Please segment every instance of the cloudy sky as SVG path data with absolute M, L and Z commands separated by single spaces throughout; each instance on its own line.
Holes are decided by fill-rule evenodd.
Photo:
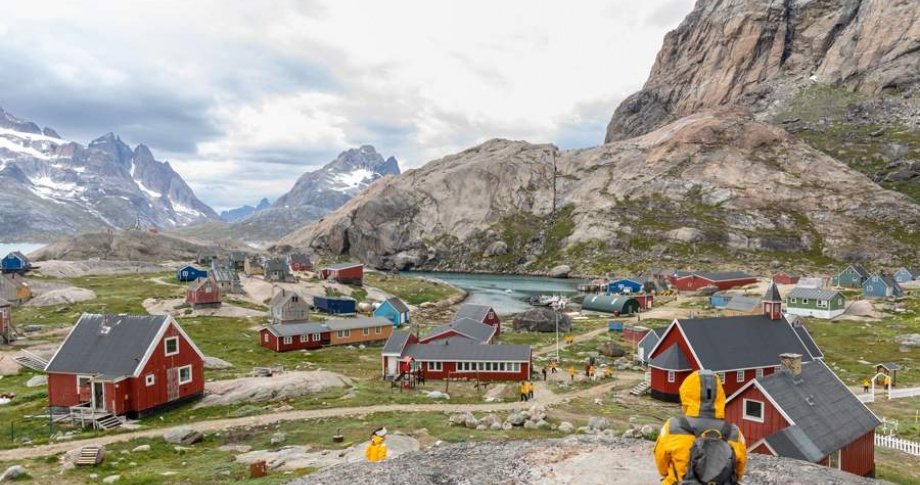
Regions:
M 676 26 L 692 7 L 693 0 L 554 0 L 468 0 L 451 2 L 426 0 L 258 0 L 133 0 L 129 1 L 5 0 L 0 21 L 0 106 L 19 117 L 56 128 L 63 137 L 83 143 L 112 130 L 130 144 L 146 143 L 160 160 L 170 160 L 203 201 L 219 209 L 257 202 L 262 195 L 273 199 L 288 190 L 302 172 L 322 166 L 343 149 L 371 143 L 385 156 L 395 155 L 403 168 L 413 167 L 495 137 L 554 143 L 565 149 L 601 144 L 607 120 L 619 101 L 642 86 L 666 32 Z

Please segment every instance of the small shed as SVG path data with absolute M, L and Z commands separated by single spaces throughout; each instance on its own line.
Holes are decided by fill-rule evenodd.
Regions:
M 211 277 L 199 279 L 191 283 L 186 290 L 186 302 L 194 308 L 220 307 L 221 303 L 221 296 L 219 288 L 215 280 Z
M 28 271 L 32 266 L 29 258 L 19 251 L 13 251 L 3 258 L 0 262 L 0 267 L 3 273 L 22 273 Z
M 642 282 L 628 278 L 621 278 L 609 282 L 607 292 L 610 294 L 629 294 L 641 292 L 644 286 Z
M 631 315 L 640 311 L 640 306 L 638 301 L 634 298 L 628 296 L 614 295 L 593 295 L 586 296 L 582 304 L 583 309 L 587 310 L 613 314 L 616 315 Z
M 281 282 L 294 282 L 296 280 L 287 263 L 283 259 L 277 258 L 266 261 L 264 268 L 264 278 L 266 281 Z
M 773 275 L 773 282 L 777 284 L 782 284 L 786 285 L 791 284 L 797 284 L 800 278 L 798 274 L 791 272 L 784 271 L 780 271 Z
M 891 382 L 891 387 L 896 387 L 897 383 L 897 373 L 902 368 L 898 364 L 891 362 L 884 362 L 876 365 L 876 372 L 877 376 L 876 381 L 876 385 L 884 386 L 884 377 L 889 377 Z
M 897 297 L 901 296 L 902 292 L 901 288 L 897 282 L 890 276 L 876 273 L 868 278 L 862 285 L 863 291 L 863 295 L 869 298 L 876 298 Z
M 20 305 L 32 298 L 32 289 L 30 284 L 27 279 L 17 273 L 10 273 L 8 274 L 0 274 L 0 298 L 4 299 L 16 306 Z
M 901 283 L 905 283 L 920 279 L 920 269 L 914 268 L 901 267 L 893 276 L 896 282 Z
M 262 259 L 255 256 L 251 256 L 246 258 L 244 262 L 244 272 L 247 276 L 251 276 L 264 275 L 264 265 Z
M 361 263 L 338 263 L 324 267 L 320 272 L 321 279 L 333 280 L 346 284 L 357 284 L 359 285 L 363 283 L 364 265 Z
M 213 276 L 222 294 L 237 294 L 244 293 L 239 275 L 236 271 L 229 269 L 215 269 L 213 272 Z
M 288 259 L 289 265 L 292 271 L 313 271 L 313 266 L 312 261 L 308 255 L 300 253 L 295 253 L 288 255 Z
M 636 346 L 650 331 L 650 329 L 646 327 L 637 325 L 626 325 L 623 329 L 623 338 L 627 346 Z
M 356 300 L 346 297 L 315 296 L 313 300 L 313 305 L 316 310 L 329 314 L 343 315 L 348 314 L 354 314 L 356 311 Z
M 638 302 L 641 311 L 647 311 L 652 309 L 654 304 L 654 295 L 650 293 L 644 293 L 642 294 L 637 294 L 629 295 L 633 298 Z
M 208 271 L 200 269 L 190 265 L 181 267 L 177 271 L 177 280 L 184 282 L 195 281 L 201 278 L 207 278 L 208 274 Z
M 395 326 L 399 327 L 405 324 L 409 323 L 410 312 L 408 306 L 399 298 L 393 297 L 382 302 L 374 311 L 372 316 L 385 318 L 393 322 Z

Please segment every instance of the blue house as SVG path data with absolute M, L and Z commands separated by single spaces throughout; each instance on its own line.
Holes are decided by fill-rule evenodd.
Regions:
M 864 296 L 871 298 L 898 297 L 903 292 L 898 284 L 892 277 L 876 273 L 868 278 L 862 285 Z
M 409 323 L 409 308 L 401 299 L 393 297 L 384 301 L 374 310 L 373 315 L 375 317 L 383 317 L 393 322 L 396 327 L 400 327 L 404 324 Z
M 199 269 L 189 265 L 187 265 L 177 270 L 177 280 L 185 282 L 194 281 L 200 278 L 207 278 L 208 274 L 208 271 Z
M 637 293 L 641 293 L 644 285 L 640 282 L 626 278 L 615 280 L 608 283 L 608 294 Z
M 720 291 L 713 294 L 709 297 L 709 302 L 711 307 L 716 308 L 725 308 L 735 295 L 736 294 L 723 291 Z
M 912 268 L 902 267 L 894 274 L 894 278 L 896 282 L 900 283 L 904 283 L 919 279 L 920 279 L 920 269 Z
M 314 298 L 314 307 L 319 311 L 329 314 L 341 315 L 346 314 L 354 314 L 356 311 L 356 300 L 349 298 L 344 298 L 316 296 Z
M 0 261 L 0 267 L 3 273 L 22 273 L 28 271 L 32 266 L 29 259 L 19 251 L 15 251 L 10 253 L 1 260 Z

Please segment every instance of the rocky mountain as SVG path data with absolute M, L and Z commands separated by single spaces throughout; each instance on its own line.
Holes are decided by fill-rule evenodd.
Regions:
M 35 123 L 22 120 L 0 109 L 0 185 L 4 190 L 0 192 L 0 240 L 41 242 L 54 240 L 62 236 L 97 230 L 134 227 L 139 220 L 142 226 L 164 228 L 182 226 L 198 221 L 217 218 L 217 214 L 197 198 L 192 190 L 167 162 L 157 161 L 147 146 L 139 145 L 132 149 L 114 134 L 108 133 L 85 146 L 63 139 L 51 128 L 40 129 Z
M 399 175 L 400 171 L 397 160 L 393 157 L 385 159 L 370 144 L 344 151 L 334 160 L 317 170 L 304 173 L 296 182 L 292 189 L 277 200 L 268 208 L 255 212 L 230 224 L 209 223 L 193 227 L 183 228 L 177 232 L 181 235 L 213 239 L 228 238 L 252 242 L 273 241 L 309 222 L 320 218 L 339 207 L 363 191 L 377 180 L 387 176 Z
M 139 261 L 152 262 L 175 261 L 188 261 L 196 259 L 199 253 L 213 252 L 223 254 L 230 251 L 240 251 L 254 254 L 255 250 L 244 245 L 224 242 L 216 244 L 185 239 L 162 233 L 155 234 L 144 231 L 129 230 L 125 231 L 98 233 L 86 233 L 64 239 L 44 247 L 28 255 L 35 261 L 59 260 L 72 261 L 83 261 L 93 258 L 98 258 L 104 261 Z
M 920 201 L 920 29 L 920 4 L 911 0 L 830 0 L 784 1 L 763 0 L 701 1 L 681 25 L 667 36 L 644 88 L 620 103 L 607 128 L 606 142 L 641 136 L 698 110 L 736 104 L 754 111 L 760 119 L 780 124 L 815 147 L 845 162 L 888 188 L 901 191 Z
M 854 170 L 802 142 L 779 127 L 755 120 L 747 111 L 733 108 L 699 113 L 681 119 L 641 137 L 584 150 L 560 151 L 550 145 L 537 145 L 519 141 L 493 140 L 396 177 L 382 180 L 332 214 L 283 238 L 279 243 L 337 254 L 349 254 L 377 267 L 540 271 L 565 262 L 590 273 L 604 271 L 607 265 L 677 261 L 804 259 L 811 261 L 871 259 L 874 265 L 920 259 L 916 238 L 920 230 L 920 207 L 906 196 L 882 188 Z
M 255 207 L 248 205 L 220 212 L 220 218 L 225 221 L 232 222 L 241 219 L 254 213 L 269 208 L 271 205 L 267 198 L 263 198 Z

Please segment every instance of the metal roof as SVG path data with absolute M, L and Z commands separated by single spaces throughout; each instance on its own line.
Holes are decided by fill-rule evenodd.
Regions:
M 24 263 L 29 264 L 30 262 L 29 258 L 19 251 L 13 251 L 7 256 L 12 256 L 20 260 Z
M 382 354 L 401 354 L 412 332 L 406 330 L 402 331 L 393 332 L 386 342 L 382 351 Z
M 732 296 L 732 298 L 725 304 L 724 309 L 748 313 L 752 312 L 761 306 L 761 301 L 759 298 L 746 296 Z
M 316 333 L 321 333 L 330 332 L 330 328 L 319 322 L 310 322 L 306 323 L 297 323 L 270 325 L 264 328 L 277 337 L 284 337 L 304 335 Z
M 430 361 L 472 361 L 495 362 L 529 362 L 531 357 L 531 347 L 527 345 L 481 344 L 461 339 L 450 339 L 443 341 L 438 341 L 422 344 L 409 344 L 402 355 L 411 356 L 417 360 Z
M 820 452 L 816 460 L 812 453 L 809 461 L 817 461 L 847 445 L 879 426 L 880 422 L 836 376 L 822 361 L 816 361 L 802 366 L 801 375 L 794 377 L 786 371 L 777 372 L 769 376 L 757 379 L 758 384 L 802 432 L 787 432 L 785 436 L 804 456 L 812 445 Z
M 824 357 L 824 355 L 805 326 L 801 325 L 793 325 L 794 329 L 799 337 L 802 341 L 809 352 L 814 359 L 819 359 Z
M 900 285 L 897 282 L 892 276 L 880 274 L 875 274 L 870 277 L 871 280 L 874 280 L 876 277 L 884 283 L 888 287 L 900 289 Z
M 298 303 L 308 307 L 309 305 L 306 300 L 297 292 L 285 289 L 283 289 L 274 295 L 269 303 L 269 307 L 273 308 L 282 307 L 288 303 L 293 297 L 298 297 Z
M 385 318 L 379 317 L 360 317 L 358 318 L 348 319 L 328 320 L 323 323 L 333 331 L 357 329 L 390 326 L 394 326 L 393 322 Z
M 486 324 L 474 319 L 464 317 L 455 320 L 447 324 L 437 327 L 427 334 L 424 338 L 426 340 L 450 331 L 454 331 L 471 339 L 478 343 L 487 342 L 491 339 L 496 330 L 493 326 Z
M 344 263 L 337 263 L 330 265 L 325 266 L 323 269 L 332 270 L 337 270 L 349 268 L 359 266 L 363 266 L 363 263 L 346 262 Z
M 903 267 L 898 270 L 899 273 L 902 270 L 906 272 L 911 276 L 915 278 L 917 278 L 920 274 L 920 269 L 915 268 Z
M 787 296 L 789 298 L 819 300 L 830 301 L 841 293 L 834 290 L 828 290 L 817 288 L 798 287 L 798 286 L 791 290 Z
M 682 371 L 691 370 L 691 366 L 689 361 L 676 343 L 674 344 L 658 356 L 649 361 L 649 365 L 656 368 L 673 371 Z
M 896 371 L 901 369 L 900 365 L 897 364 L 892 362 L 884 362 L 879 364 L 881 366 L 885 368 L 890 371 Z
M 300 253 L 289 254 L 289 261 L 296 264 L 308 265 L 311 263 L 310 256 Z
M 458 309 L 452 320 L 456 321 L 463 318 L 469 318 L 481 322 L 487 318 L 489 311 L 493 311 L 492 307 L 486 305 L 462 304 Z
M 678 325 L 686 336 L 689 344 L 700 361 L 701 367 L 715 371 L 735 370 L 779 365 L 779 355 L 783 353 L 798 353 L 803 355 L 803 362 L 812 361 L 810 354 L 790 324 L 785 319 L 771 320 L 767 315 L 747 315 L 741 316 L 688 319 L 678 319 Z
M 743 271 L 729 271 L 727 272 L 698 272 L 692 273 L 695 275 L 711 281 L 725 281 L 754 278 Z
M 389 303 L 396 312 L 402 313 L 406 313 L 410 311 L 408 307 L 401 299 L 394 297 L 385 300 L 385 302 Z
M 848 268 L 852 268 L 859 274 L 863 277 L 867 277 L 871 274 L 865 268 L 860 265 L 854 264 L 852 264 L 848 266 Z M 844 271 L 847 269 L 845 267 Z
M 772 302 L 781 302 L 782 298 L 776 284 L 772 282 L 771 283 L 764 295 L 761 301 Z
M 134 375 L 149 348 L 153 345 L 162 327 L 170 321 L 170 316 L 124 315 L 86 314 L 82 315 L 47 366 L 46 373 L 66 373 L 92 375 L 101 375 L 114 378 Z M 109 331 L 103 330 L 103 322 Z
M 767 437 L 765 440 L 772 450 L 779 456 L 812 462 L 817 462 L 822 460 L 824 456 L 820 451 L 798 426 L 789 426 Z
M 631 300 L 635 303 L 635 308 L 640 308 L 638 301 L 633 296 L 625 295 L 593 295 L 586 296 L 582 303 L 582 307 L 587 310 L 607 312 L 618 312 L 622 313 L 627 303 Z

